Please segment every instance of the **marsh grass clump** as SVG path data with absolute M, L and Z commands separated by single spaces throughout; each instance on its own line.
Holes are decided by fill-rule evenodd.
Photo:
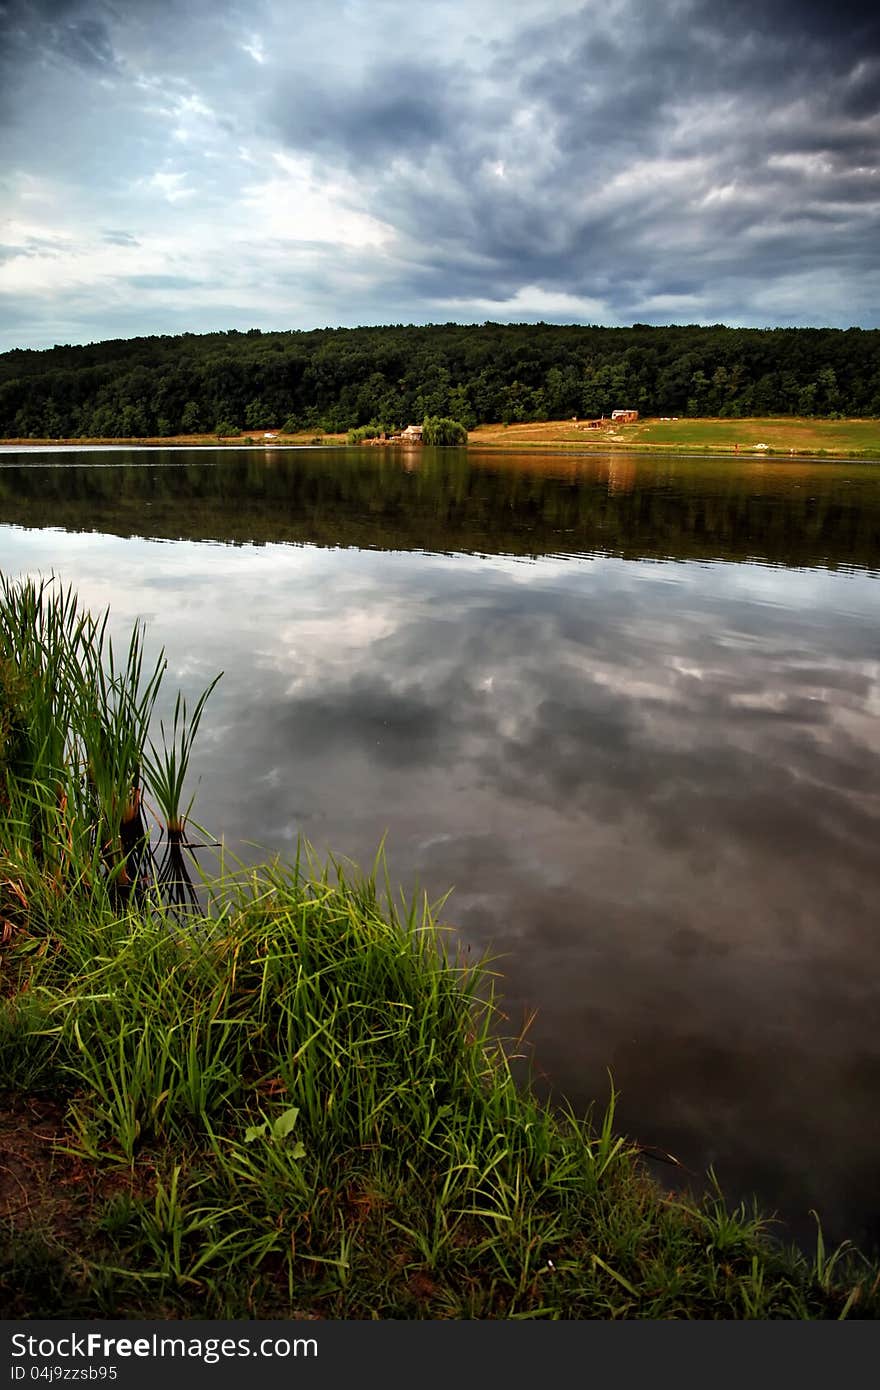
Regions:
M 4 849 L 14 858 L 34 861 L 60 893 L 77 884 L 100 885 L 116 903 L 143 902 L 153 890 L 178 905 L 194 902 L 182 794 L 194 733 L 213 682 L 198 701 L 188 724 L 185 703 L 178 696 L 171 743 L 155 745 L 149 737 L 167 663 L 163 651 L 148 665 L 142 626 L 136 623 L 121 655 L 108 634 L 108 612 L 96 618 L 80 609 L 73 591 L 49 580 L 14 582 L 4 577 L 0 583 L 0 803 L 6 820 Z M 147 820 L 150 797 L 160 807 L 155 836 Z
M 169 737 L 164 722 L 160 721 L 161 740 L 158 749 L 151 739 L 147 741 L 144 757 L 149 784 L 164 822 L 164 844 L 156 874 L 156 881 L 167 901 L 179 907 L 198 908 L 198 898 L 188 870 L 187 853 L 193 850 L 187 839 L 187 825 L 192 806 L 192 799 L 183 807 L 183 791 L 193 745 L 207 700 L 219 680 L 219 675 L 201 694 L 192 710 L 188 710 L 185 699 L 178 693 Z

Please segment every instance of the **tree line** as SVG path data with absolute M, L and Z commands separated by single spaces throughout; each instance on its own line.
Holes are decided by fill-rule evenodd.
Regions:
M 648 416 L 880 416 L 880 330 L 784 329 L 635 325 L 629 328 L 491 323 L 275 332 L 257 330 L 150 337 L 0 354 L 0 434 L 4 437 L 141 437 L 273 428 L 344 433 L 374 421 L 389 429 L 430 418 L 453 418 L 471 429 L 479 423 L 597 417 L 618 408 L 633 408 Z

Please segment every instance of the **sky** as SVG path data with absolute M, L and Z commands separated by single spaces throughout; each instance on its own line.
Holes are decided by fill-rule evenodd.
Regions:
M 0 350 L 163 333 L 434 322 L 706 323 L 880 327 L 880 4 L 848 0 L 338 0 L 0 0 Z

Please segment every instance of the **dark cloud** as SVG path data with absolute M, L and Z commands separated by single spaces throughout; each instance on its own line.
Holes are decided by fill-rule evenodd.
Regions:
M 298 148 L 342 158 L 354 168 L 385 162 L 399 153 L 416 155 L 445 140 L 454 116 L 456 78 L 452 71 L 407 64 L 407 80 L 399 91 L 393 81 L 317 85 L 313 77 L 297 80 L 292 87 L 286 77 L 279 82 L 273 108 L 284 139 Z
M 4 64 L 7 75 L 12 77 L 17 69 L 41 61 L 70 62 L 95 71 L 114 70 L 118 65 L 110 33 L 110 24 L 116 15 L 112 7 L 99 0 L 10 0 L 0 11 L 0 30 L 3 36 Z
M 836 0 L 832 5 L 826 0 L 727 0 L 723 7 L 710 0 L 697 0 L 690 9 L 694 20 L 730 37 L 769 38 L 781 43 L 797 41 L 821 46 L 832 54 L 847 50 L 860 53 L 867 49 L 876 53 L 880 47 L 880 15 L 872 0 Z
M 482 223 L 494 240 L 489 253 L 499 260 L 526 255 L 536 276 L 588 291 L 602 273 L 637 255 L 645 235 L 658 234 L 649 265 L 658 293 L 669 293 L 671 262 L 679 258 L 678 239 L 683 233 L 693 256 L 704 259 L 703 289 L 722 256 L 741 283 L 759 282 L 766 272 L 822 266 L 831 246 L 829 237 L 803 230 L 776 248 L 744 247 L 739 239 L 777 217 L 822 215 L 823 205 L 836 205 L 837 228 L 848 236 L 837 248 L 854 275 L 876 264 L 866 253 L 878 234 L 877 131 L 847 126 L 857 104 L 860 116 L 877 109 L 878 21 L 874 15 L 852 6 L 854 23 L 828 26 L 826 9 L 803 14 L 799 6 L 697 6 L 682 8 L 677 25 L 662 22 L 664 6 L 655 7 L 653 24 L 623 26 L 620 40 L 591 34 L 564 53 L 546 28 L 541 32 L 551 56 L 535 63 L 536 34 L 513 39 L 502 61 L 513 74 L 520 68 L 519 97 L 538 102 L 554 157 L 528 190 L 531 209 L 544 209 L 544 222 L 556 232 L 543 243 L 550 253 L 527 255 L 537 231 L 520 216 L 520 196 L 493 189 L 493 202 L 515 212 L 513 224 L 529 231 L 511 240 L 511 219 L 485 216 Z M 636 160 L 631 186 L 612 209 L 602 208 L 602 185 Z M 652 180 L 651 162 L 701 159 L 706 167 L 669 179 Z M 818 166 L 773 161 L 792 156 L 825 156 Z M 692 200 L 715 189 L 730 194 L 696 209 Z M 574 200 L 565 195 L 572 187 L 592 189 L 596 197 Z M 572 28 L 593 23 L 593 10 L 585 10 Z
M 60 26 L 55 33 L 55 44 L 60 53 L 87 67 L 106 69 L 116 67 L 116 58 L 106 25 L 102 20 L 87 18 Z
M 482 0 L 446 11 L 441 42 L 437 15 L 379 0 L 364 11 L 304 4 L 295 33 L 285 6 L 150 0 L 130 11 L 100 0 L 10 0 L 2 14 L 0 116 L 15 135 L 14 167 L 83 183 L 82 200 L 95 203 L 100 226 L 130 225 L 133 248 L 154 229 L 131 215 L 132 188 L 159 207 L 172 178 L 195 197 L 175 203 L 175 238 L 184 241 L 206 207 L 216 213 L 216 279 L 237 289 L 188 321 L 193 328 L 278 323 L 265 307 L 267 283 L 284 296 L 282 316 L 296 325 L 487 317 L 620 322 L 880 323 L 880 172 L 880 13 L 875 6 L 780 0 L 660 0 L 562 10 L 551 4 L 528 12 Z M 243 229 L 227 238 L 228 193 L 273 174 L 281 152 L 293 154 L 321 189 L 388 224 L 392 239 L 379 256 L 361 246 L 332 247 L 303 231 L 294 251 L 280 227 L 255 214 L 249 234 L 266 255 L 246 278 L 239 253 Z M 202 270 L 179 270 L 181 296 Z M 289 227 L 296 227 L 302 202 L 292 195 Z M 162 276 L 153 259 L 143 273 Z
M 697 2 L 683 5 L 632 6 L 610 29 L 592 7 L 525 27 L 495 44 L 485 70 L 476 58 L 454 70 L 402 64 L 408 76 L 400 93 L 373 75 L 336 92 L 278 86 L 271 108 L 281 134 L 299 152 L 315 148 L 338 165 L 374 171 L 377 204 L 428 253 L 404 274 L 403 294 L 464 300 L 482 286 L 482 299 L 508 301 L 525 285 L 604 301 L 624 322 L 654 298 L 687 293 L 704 302 L 706 318 L 748 317 L 770 282 L 817 274 L 830 265 L 853 282 L 876 267 L 871 248 L 879 234 L 875 131 L 864 124 L 876 107 L 878 22 L 870 10 L 849 5 L 845 22 L 833 26 L 822 7 L 736 5 L 728 9 Z M 688 290 L 678 290 L 682 244 L 688 246 Z M 385 178 L 381 165 L 393 156 L 399 161 Z M 671 317 L 662 307 L 650 319 Z

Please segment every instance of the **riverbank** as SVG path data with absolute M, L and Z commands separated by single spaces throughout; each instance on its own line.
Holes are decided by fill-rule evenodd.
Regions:
M 733 454 L 745 457 L 784 456 L 880 459 L 880 420 L 832 420 L 792 417 L 771 417 L 751 419 L 645 419 L 629 424 L 595 427 L 576 421 L 481 426 L 469 435 L 470 444 L 494 448 L 587 449 L 606 452 Z
M 553 1318 L 871 1317 L 880 1312 L 880 1271 L 846 1252 L 805 1258 L 772 1238 L 774 1227 L 746 1208 L 730 1209 L 717 1186 L 698 1200 L 668 1193 L 648 1175 L 643 1152 L 615 1131 L 613 1095 L 604 1115 L 581 1118 L 542 1106 L 511 1074 L 516 1042 L 504 1048 L 488 967 L 472 963 L 424 902 L 396 908 L 380 882 L 298 862 L 220 873 L 202 885 L 200 903 L 173 891 L 182 874 L 153 876 L 135 813 L 159 795 L 165 759 L 143 755 L 152 673 L 142 676 L 135 640 L 122 683 L 101 683 L 102 627 L 83 624 L 73 601 L 11 588 L 0 606 L 0 1026 L 4 1067 L 0 1112 L 0 1291 L 7 1316 Z M 95 725 L 87 689 L 94 679 L 105 714 L 125 716 L 82 757 L 69 752 Z M 195 718 L 183 712 L 171 746 L 189 747 Z M 180 800 L 166 793 L 161 811 L 173 830 Z M 78 657 L 74 677 L 58 643 Z
M 269 449 L 280 446 L 292 446 L 301 447 L 327 445 L 345 445 L 346 432 L 328 434 L 305 431 L 288 435 L 279 434 L 270 441 L 262 437 L 262 432 L 256 432 L 252 435 L 222 436 L 207 433 L 165 436 L 125 437 L 117 436 L 109 437 L 24 438 L 0 439 L 0 448 L 91 448 L 106 447 L 133 448 L 138 447 L 161 448 L 232 448 L 257 447 Z
M 880 419 L 824 419 L 800 417 L 763 417 L 751 419 L 643 419 L 630 424 L 593 426 L 578 420 L 482 425 L 468 432 L 468 445 L 487 448 L 614 452 L 735 454 L 748 457 L 789 456 L 813 458 L 880 459 Z M 168 437 L 63 439 L 11 439 L 0 441 L 0 447 L 98 447 L 103 446 L 209 448 L 337 446 L 346 445 L 346 433 L 322 434 L 306 431 L 265 439 L 261 433 L 222 438 L 211 434 L 177 435 Z
M 22 1317 L 808 1318 L 877 1316 L 879 1275 L 862 1262 L 819 1254 L 811 1262 L 771 1239 L 772 1228 L 751 1211 L 729 1209 L 718 1189 L 698 1202 L 668 1195 L 648 1177 L 638 1150 L 615 1132 L 613 1102 L 595 1125 L 548 1111 L 514 1083 L 505 1051 L 495 1042 L 487 975 L 459 959 L 424 907 L 396 914 L 383 904 L 373 881 L 350 882 L 276 866 L 211 887 L 213 914 L 181 925 L 157 915 L 112 913 L 93 896 L 59 901 L 7 859 L 0 869 L 12 939 L 5 944 L 3 1019 L 5 1090 L 0 1101 L 0 1289 L 7 1315 Z

